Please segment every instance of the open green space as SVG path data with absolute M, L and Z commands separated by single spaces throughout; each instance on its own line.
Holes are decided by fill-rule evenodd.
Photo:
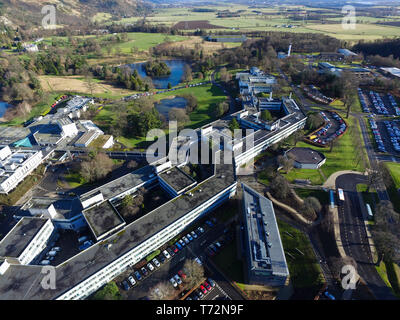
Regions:
M 385 164 L 389 170 L 391 176 L 393 181 L 393 184 L 387 189 L 390 199 L 394 206 L 394 209 L 398 212 L 400 212 L 400 198 L 399 194 L 400 184 L 400 164 L 396 163 L 388 163 L 390 162 L 386 163 Z
M 291 279 L 295 288 L 314 288 L 318 288 L 325 282 L 319 265 L 317 261 L 309 240 L 306 235 L 299 230 L 294 228 L 285 222 L 278 219 L 277 221 L 290 274 Z
M 355 151 L 356 147 L 355 143 L 354 135 L 359 133 L 361 141 L 363 141 L 361 135 L 359 124 L 356 118 L 351 116 L 346 121 L 349 127 L 346 133 L 340 138 L 339 137 L 331 152 L 329 148 L 322 148 L 310 145 L 304 142 L 299 142 L 296 147 L 308 147 L 323 153 L 326 158 L 326 163 L 321 168 L 322 171 L 326 178 L 337 171 L 348 170 L 363 172 L 365 171 L 364 161 L 362 159 L 358 159 Z M 306 169 L 294 169 L 284 176 L 292 183 L 295 179 L 310 179 L 313 184 L 321 184 L 325 181 L 318 170 Z M 364 148 L 363 150 L 363 155 L 365 162 L 367 158 Z
M 400 297 L 400 267 L 395 263 L 391 262 L 387 262 L 381 261 L 380 265 L 375 267 L 378 273 L 387 286 L 390 288 L 394 295 L 396 295 L 399 299 Z
M 318 199 L 322 205 L 326 205 L 329 204 L 329 194 L 327 191 L 321 190 L 310 189 L 302 188 L 296 188 L 295 191 L 297 195 L 303 199 L 307 198 L 308 197 L 314 197 Z

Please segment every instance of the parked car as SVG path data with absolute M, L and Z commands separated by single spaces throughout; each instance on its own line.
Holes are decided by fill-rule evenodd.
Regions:
M 130 288 L 130 287 L 127 281 L 125 279 L 122 283 L 122 286 L 124 290 L 128 291 Z
M 160 263 L 157 259 L 158 258 L 154 258 L 152 261 L 154 265 L 158 268 L 159 268 L 161 264 Z
M 180 241 L 179 239 L 179 245 L 180 243 L 181 247 L 184 247 L 186 244 L 184 240 L 183 242 L 182 238 Z
M 205 223 L 210 227 L 213 227 L 215 225 L 209 220 L 208 219 Z
M 197 239 L 198 237 L 198 235 L 194 232 L 196 231 L 192 231 L 191 234 L 194 239 Z
M 154 271 L 155 267 L 149 262 L 147 265 L 147 267 L 150 271 L 150 272 Z
M 176 242 L 175 245 L 178 250 L 181 250 L 182 249 L 182 245 L 178 242 Z M 177 252 L 179 251 L 174 251 Z
M 190 241 L 189 240 L 186 236 L 183 236 L 182 239 L 185 243 L 185 244 L 189 244 Z
M 187 276 L 186 275 L 181 269 L 179 272 L 178 270 L 178 275 L 184 280 L 185 280 Z
M 202 285 L 200 285 L 200 289 L 203 294 L 207 294 L 207 289 Z
M 211 287 L 215 287 L 215 282 L 210 278 L 208 278 L 207 281 L 211 286 Z
M 148 272 L 146 268 L 144 267 L 143 267 L 140 269 L 144 277 L 146 277 L 148 274 Z
M 166 261 L 166 257 L 165 259 L 164 255 L 160 254 L 158 257 L 158 259 L 161 263 L 162 264 Z
M 197 256 L 194 260 L 200 265 L 202 265 L 202 262 L 201 261 Z
M 176 288 L 178 287 L 178 285 L 174 278 L 173 277 L 170 279 L 170 283 L 174 286 L 172 287 Z
M 84 241 L 88 240 L 88 237 L 87 236 L 83 236 L 79 238 L 78 241 L 79 243 L 83 243 Z
M 171 256 L 166 249 L 165 251 L 164 249 L 163 254 L 164 255 L 166 259 L 170 259 L 171 257 Z
M 174 278 L 178 284 L 179 285 L 183 284 L 182 283 L 182 281 L 180 277 L 178 276 L 180 275 L 174 275 Z
M 141 274 L 137 271 L 135 271 L 134 274 L 137 280 L 140 281 L 142 278 Z
M 60 252 L 61 250 L 61 248 L 59 247 L 54 247 L 50 250 L 53 251 Z
M 173 245 L 172 248 L 168 248 L 167 251 L 170 255 L 171 257 L 175 255 L 174 247 L 175 248 Z M 178 251 L 177 249 L 176 252 Z
M 200 299 L 204 297 L 204 296 L 203 292 L 199 289 L 196 290 L 197 295 Z
M 129 276 L 128 279 L 129 283 L 130 281 L 131 286 L 134 286 L 136 283 L 135 278 L 134 280 L 133 276 Z
M 179 250 L 176 246 L 172 246 L 172 249 L 171 250 L 174 254 L 178 252 Z M 168 253 L 171 254 L 171 252 Z
M 189 241 L 193 241 L 193 237 L 189 234 L 186 235 L 186 236 Z
M 198 229 L 197 229 L 200 234 L 203 234 L 205 232 L 203 228 L 202 227 L 198 227 Z
M 48 260 L 42 260 L 40 263 L 40 265 L 49 265 L 50 263 L 50 261 Z
M 203 284 L 207 291 L 211 291 L 212 289 L 212 288 L 208 282 L 206 280 Z

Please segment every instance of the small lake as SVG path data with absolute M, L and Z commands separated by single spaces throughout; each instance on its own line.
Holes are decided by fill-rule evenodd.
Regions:
M 182 60 L 162 60 L 167 64 L 171 71 L 171 74 L 167 76 L 157 77 L 151 77 L 153 84 L 156 89 L 168 89 L 168 83 L 171 83 L 172 86 L 176 86 L 182 82 L 182 77 L 184 73 L 184 67 L 187 63 Z M 145 62 L 141 63 L 137 63 L 128 65 L 133 69 L 136 69 L 139 75 L 143 78 L 148 77 L 144 69 Z
M 168 118 L 169 111 L 173 108 L 182 108 L 182 109 L 186 108 L 187 102 L 185 98 L 181 97 L 177 97 L 170 99 L 166 99 L 160 100 L 160 102 L 155 104 L 155 107 L 159 113 L 165 117 L 168 122 L 169 116 Z
M 4 117 L 3 116 L 5 113 L 7 109 L 8 108 L 12 106 L 8 104 L 5 102 L 1 102 L 0 100 L 0 117 Z

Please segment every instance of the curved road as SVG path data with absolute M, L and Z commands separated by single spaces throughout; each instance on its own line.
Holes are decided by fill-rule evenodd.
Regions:
M 357 270 L 359 274 L 367 284 L 375 297 L 379 300 L 395 300 L 396 298 L 389 289 L 376 271 L 369 245 L 366 230 L 358 196 L 356 186 L 361 183 L 367 183 L 367 177 L 357 174 L 346 174 L 339 176 L 336 180 L 336 187 L 344 190 L 345 202 L 339 205 L 339 219 L 341 238 L 344 249 L 347 255 L 354 258 L 357 263 Z

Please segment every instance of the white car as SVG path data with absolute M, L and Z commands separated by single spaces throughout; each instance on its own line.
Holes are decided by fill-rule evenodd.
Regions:
M 170 259 L 171 257 L 167 250 L 164 250 L 163 252 L 163 256 L 164 255 L 166 259 Z
M 159 262 L 155 257 L 152 261 L 154 265 L 158 268 L 160 267 L 160 263 Z
M 178 285 L 173 277 L 172 279 L 171 277 L 170 281 L 174 288 L 176 288 Z
M 194 260 L 200 265 L 202 265 L 202 262 L 201 261 L 197 256 Z
M 180 276 L 176 274 L 174 277 L 174 278 L 178 285 L 182 284 L 182 281 L 180 277 L 178 277 Z
M 153 265 L 150 263 L 148 263 L 147 266 L 150 271 L 153 271 L 155 269 Z
M 134 280 L 133 276 L 129 276 L 128 279 L 131 285 L 134 286 L 136 283 L 135 278 Z

